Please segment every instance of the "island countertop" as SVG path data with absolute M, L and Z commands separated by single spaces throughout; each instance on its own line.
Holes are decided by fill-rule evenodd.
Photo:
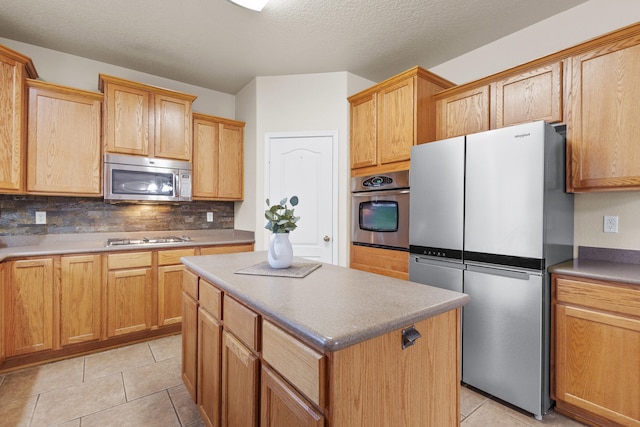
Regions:
M 280 326 L 318 348 L 327 351 L 336 351 L 422 320 L 462 306 L 470 301 L 469 295 L 325 263 L 304 278 L 295 278 L 238 274 L 238 270 L 266 261 L 266 251 L 232 254 L 183 257 L 181 261 L 193 272 L 214 284 L 248 306 L 262 313 Z M 294 263 L 308 263 L 313 261 L 294 257 Z

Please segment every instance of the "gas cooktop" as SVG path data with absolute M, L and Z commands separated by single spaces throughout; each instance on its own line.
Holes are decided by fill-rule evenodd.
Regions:
M 154 237 L 146 238 L 148 237 L 136 238 L 112 238 L 107 240 L 106 245 L 107 247 L 111 246 L 134 245 L 156 244 L 190 242 L 191 238 L 187 236 L 183 236 L 179 237 L 175 236 L 167 236 L 165 237 Z

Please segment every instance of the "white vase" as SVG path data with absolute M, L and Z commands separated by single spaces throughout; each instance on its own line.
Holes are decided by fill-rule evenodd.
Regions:
M 293 252 L 289 237 L 289 233 L 272 233 L 270 239 L 268 253 L 268 261 L 270 266 L 275 269 L 287 268 L 291 265 L 293 257 Z

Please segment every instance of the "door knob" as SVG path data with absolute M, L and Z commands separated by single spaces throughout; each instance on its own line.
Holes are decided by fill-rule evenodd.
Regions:
M 323 240 L 326 242 L 329 242 L 330 241 L 330 237 L 326 235 L 325 235 Z

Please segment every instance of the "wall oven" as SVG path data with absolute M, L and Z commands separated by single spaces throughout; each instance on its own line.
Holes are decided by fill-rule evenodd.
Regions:
M 409 171 L 399 171 L 370 176 L 353 177 L 351 185 L 352 197 L 352 244 L 404 251 L 409 251 Z
M 192 201 L 191 166 L 190 162 L 166 159 L 141 157 L 128 155 L 106 154 L 104 166 L 104 200 L 111 202 L 123 202 L 127 201 L 156 203 L 161 202 Z

